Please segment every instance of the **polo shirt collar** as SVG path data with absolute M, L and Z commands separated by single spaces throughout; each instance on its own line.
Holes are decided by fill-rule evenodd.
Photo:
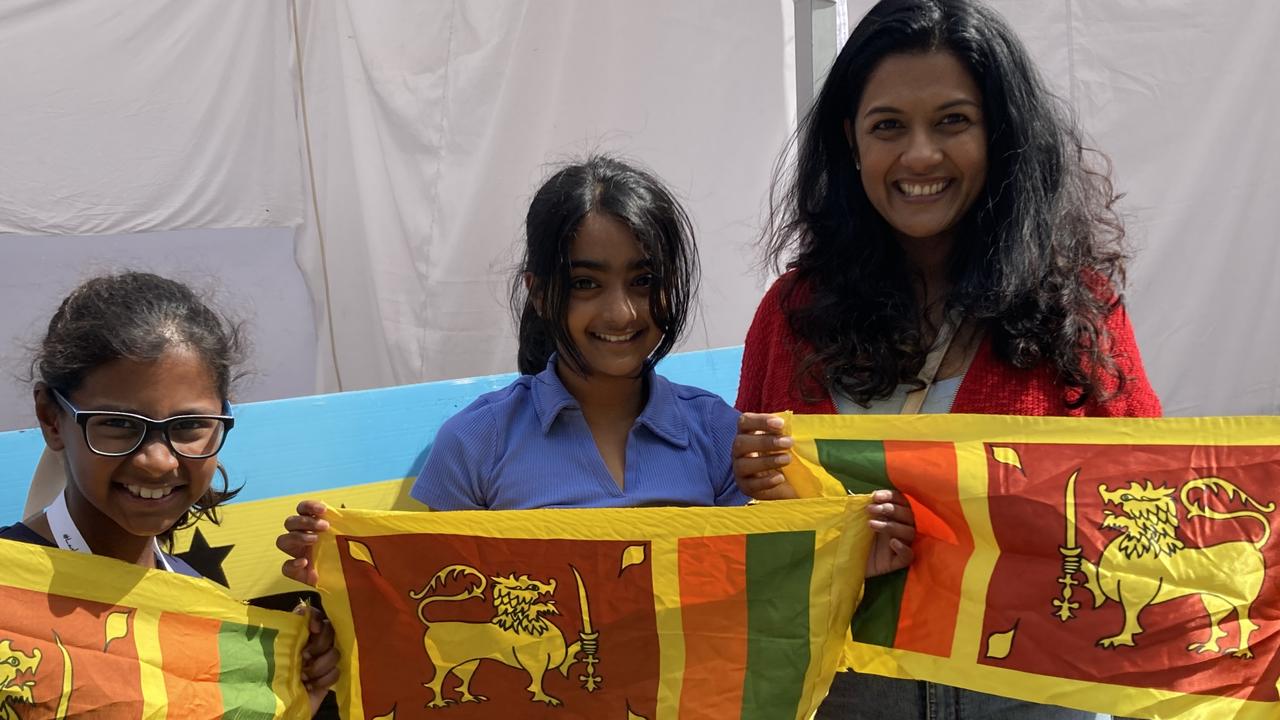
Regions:
M 547 433 L 561 411 L 567 408 L 579 409 L 578 403 L 563 384 L 556 371 L 557 356 L 553 354 L 549 360 L 545 369 L 533 377 L 532 394 L 534 407 L 542 432 Z
M 648 380 L 649 396 L 637 422 L 650 430 L 654 435 L 679 448 L 686 448 L 689 444 L 689 432 L 687 423 L 679 406 L 674 388 L 668 380 L 650 370 Z M 532 384 L 534 408 L 542 431 L 546 434 L 562 410 L 570 408 L 580 409 L 579 404 L 564 386 L 556 371 L 557 356 L 553 354 L 544 370 L 536 375 Z

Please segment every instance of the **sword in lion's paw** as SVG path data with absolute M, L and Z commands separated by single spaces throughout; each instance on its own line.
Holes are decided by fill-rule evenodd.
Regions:
M 1079 584 L 1074 577 L 1081 568 L 1081 557 L 1082 550 L 1077 541 L 1075 485 L 1079 470 L 1075 470 L 1068 480 L 1065 497 L 1065 512 L 1066 522 L 1065 545 L 1058 547 L 1062 558 L 1063 575 L 1057 580 L 1062 586 L 1061 597 L 1053 599 L 1052 603 L 1056 609 L 1054 613 L 1062 623 L 1074 618 L 1074 610 L 1079 608 L 1079 602 L 1072 601 L 1073 587 Z
M 583 661 L 586 666 L 585 674 L 579 676 L 579 680 L 583 682 L 583 687 L 589 692 L 594 692 L 599 688 L 603 681 L 602 677 L 595 675 L 595 666 L 599 661 L 597 654 L 599 633 L 593 629 L 589 608 L 588 599 L 584 583 L 577 569 L 570 565 L 577 583 L 582 619 L 582 630 L 579 636 L 579 644 L 584 654 Z

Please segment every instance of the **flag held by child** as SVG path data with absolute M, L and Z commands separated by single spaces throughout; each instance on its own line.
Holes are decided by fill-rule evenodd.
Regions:
M 338 688 L 340 702 L 356 720 L 432 718 L 445 706 L 450 718 L 539 717 L 708 718 L 808 718 L 823 698 L 838 663 L 870 544 L 865 497 L 846 496 L 731 508 L 668 508 L 399 513 L 329 510 L 332 532 L 322 534 L 317 554 L 324 603 L 336 630 L 344 664 Z
M 300 678 L 300 654 L 308 636 L 304 617 L 252 608 L 233 600 L 212 582 L 143 568 L 112 559 L 0 540 L 0 565 L 6 569 L 0 582 L 0 719 L 93 717 L 202 720 L 225 717 L 257 719 L 310 717 L 310 709 Z

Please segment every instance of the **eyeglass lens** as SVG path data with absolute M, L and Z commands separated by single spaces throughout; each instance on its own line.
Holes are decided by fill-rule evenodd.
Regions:
M 100 453 L 117 454 L 130 452 L 140 444 L 148 430 L 145 423 L 128 417 L 112 416 L 94 416 L 86 423 L 86 435 L 90 448 Z M 185 456 L 198 457 L 210 455 L 218 449 L 225 431 L 224 421 L 213 418 L 183 418 L 167 425 L 167 435 L 171 445 L 176 452 Z

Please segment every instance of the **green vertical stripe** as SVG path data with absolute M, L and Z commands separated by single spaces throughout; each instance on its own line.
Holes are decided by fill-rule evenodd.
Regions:
M 855 494 L 868 493 L 880 489 L 894 489 L 887 475 L 883 443 L 879 441 L 855 440 L 816 440 L 820 464 L 841 483 L 849 492 Z
M 746 554 L 747 568 L 747 609 L 749 632 L 741 718 L 745 720 L 775 720 L 795 717 L 810 660 L 809 605 L 815 534 L 809 531 L 755 534 L 747 536 Z
M 243 720 L 270 719 L 275 717 L 276 699 L 273 687 L 274 671 L 274 644 L 277 632 L 273 629 L 248 626 L 224 621 L 219 632 L 220 672 L 219 679 L 226 716 Z
M 880 489 L 895 489 L 888 477 L 883 443 L 879 441 L 857 440 L 817 440 L 819 461 L 830 474 L 842 483 L 850 493 L 868 493 Z M 907 577 L 906 569 L 866 580 L 864 595 L 856 610 L 851 627 L 852 637 L 859 642 L 888 647 L 893 647 L 899 621 L 899 613 Z

